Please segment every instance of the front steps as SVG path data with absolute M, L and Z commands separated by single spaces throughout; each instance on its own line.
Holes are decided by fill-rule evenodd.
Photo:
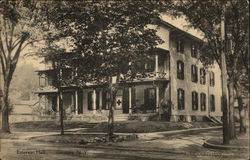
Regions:
M 125 121 L 129 120 L 129 114 L 116 114 L 118 115 L 114 115 L 114 121 Z
M 223 124 L 222 121 L 217 118 L 213 116 L 206 116 L 209 120 L 216 124 L 221 125 Z

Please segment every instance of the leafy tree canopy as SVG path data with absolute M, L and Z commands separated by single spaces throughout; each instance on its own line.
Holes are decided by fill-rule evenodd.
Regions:
M 77 68 L 77 78 L 79 85 L 89 81 L 106 82 L 105 77 L 115 76 L 121 74 L 126 75 L 125 77 L 132 78 L 136 71 L 136 62 L 147 60 L 147 55 L 153 54 L 155 47 L 163 41 L 156 35 L 156 29 L 150 26 L 150 24 L 157 25 L 160 13 L 163 8 L 163 2 L 149 1 L 93 1 L 63 1 L 61 2 L 54 2 L 48 7 L 42 7 L 48 5 L 48 3 L 44 3 L 39 6 L 43 9 L 43 14 L 49 13 L 46 21 L 53 26 L 57 31 L 55 35 L 50 34 L 50 40 L 54 42 L 67 38 L 70 42 L 69 43 L 71 50 L 61 49 L 58 44 L 50 43 L 52 48 L 48 50 L 53 54 L 49 54 L 48 58 L 56 61 L 59 60 L 65 66 L 69 66 L 72 68 Z

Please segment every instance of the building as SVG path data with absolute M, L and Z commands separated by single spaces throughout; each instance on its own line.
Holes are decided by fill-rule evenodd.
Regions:
M 124 83 L 120 83 L 121 89 L 117 91 L 115 111 L 115 117 L 122 116 L 127 118 L 132 115 L 143 115 L 149 117 L 159 113 L 163 115 L 164 112 L 167 120 L 176 121 L 200 121 L 207 117 L 215 117 L 219 118 L 222 116 L 221 105 L 221 73 L 218 64 L 205 68 L 198 59 L 199 53 L 199 46 L 203 41 L 200 39 L 182 30 L 181 30 L 166 22 L 162 22 L 162 24 L 158 29 L 158 34 L 165 42 L 157 47 L 160 48 L 153 54 L 151 63 L 145 63 L 140 65 L 146 72 L 137 75 L 136 79 L 132 81 Z M 108 103 L 107 98 L 109 96 L 104 87 L 92 84 L 89 84 L 82 88 L 75 86 L 67 86 L 63 87 L 63 101 L 66 114 L 72 117 L 83 117 L 89 115 L 102 115 L 107 116 L 108 112 Z M 54 87 L 55 83 L 53 76 L 55 76 L 55 72 L 51 64 L 47 63 L 47 69 L 38 71 L 40 88 L 36 92 L 39 96 L 41 109 L 43 108 L 45 114 L 52 114 L 56 115 L 59 109 L 58 102 L 58 90 Z M 64 70 L 62 76 L 70 76 L 70 70 Z

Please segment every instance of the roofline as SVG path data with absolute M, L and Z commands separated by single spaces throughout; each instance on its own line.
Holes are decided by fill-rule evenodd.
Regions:
M 193 39 L 202 43 L 205 41 L 203 40 L 202 39 L 195 36 L 191 34 L 186 31 L 182 30 L 171 24 L 165 21 L 161 20 L 160 19 L 160 24 L 164 24 L 163 25 L 168 27 L 173 30 L 175 30 L 179 32 L 183 33 L 189 37 Z

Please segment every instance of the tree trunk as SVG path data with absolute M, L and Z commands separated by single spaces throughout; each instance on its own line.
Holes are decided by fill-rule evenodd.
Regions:
M 115 101 L 116 93 L 116 89 L 112 83 L 109 84 L 109 89 L 108 89 L 110 94 L 109 95 L 110 102 L 109 105 L 109 109 L 108 124 L 108 139 L 111 140 L 113 139 L 114 135 L 114 111 Z
M 2 115 L 2 126 L 1 131 L 4 133 L 10 133 L 9 122 L 9 109 L 10 111 L 8 98 L 9 94 L 9 86 L 8 84 L 10 83 L 5 84 L 7 83 L 4 83 L 3 101 Z
M 236 137 L 235 125 L 234 120 L 234 86 L 233 82 L 229 82 L 229 88 L 228 86 L 229 92 L 229 121 L 230 139 L 235 139 Z
M 60 88 L 59 91 L 59 104 L 60 118 L 60 123 L 61 131 L 61 135 L 64 135 L 64 120 L 63 122 L 64 114 L 63 103 L 62 92 Z
M 222 95 L 223 119 L 223 144 L 229 144 L 230 142 L 229 125 L 229 113 L 227 97 L 228 93 L 227 82 L 227 72 L 226 59 L 225 50 L 226 52 L 225 46 L 226 48 L 225 41 L 225 6 L 223 6 L 223 12 L 221 16 L 221 33 L 222 47 L 220 60 L 221 62 L 221 70 L 222 88 Z
M 221 54 L 221 64 L 222 80 L 222 93 L 223 115 L 223 144 L 229 144 L 230 137 L 229 122 L 229 113 L 227 97 L 228 90 L 227 85 L 227 81 L 226 64 L 225 54 L 223 51 Z
M 114 136 L 114 110 L 116 103 L 116 99 L 117 89 L 120 77 L 120 75 L 119 73 L 116 77 L 116 82 L 114 83 L 112 83 L 112 77 L 108 77 L 110 78 L 109 81 L 109 90 L 108 88 L 110 95 L 109 111 L 108 124 L 108 138 L 110 141 L 113 140 Z

